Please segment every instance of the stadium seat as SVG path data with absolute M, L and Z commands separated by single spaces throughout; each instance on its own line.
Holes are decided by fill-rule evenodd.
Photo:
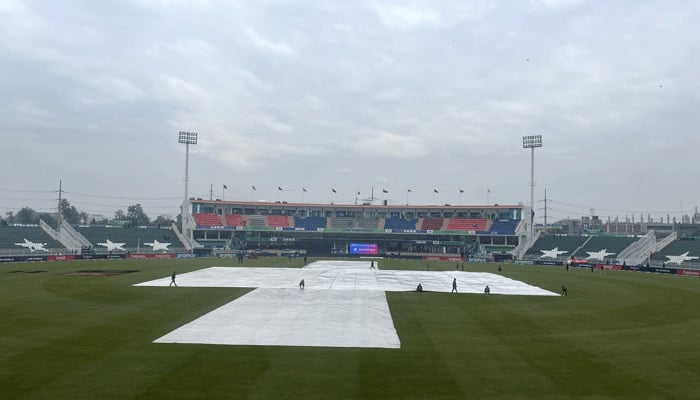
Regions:
M 197 213 L 192 215 L 195 221 L 196 225 L 201 226 L 225 226 L 219 215 L 211 213 Z

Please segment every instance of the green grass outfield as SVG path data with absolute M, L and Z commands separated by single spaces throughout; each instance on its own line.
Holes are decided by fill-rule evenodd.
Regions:
M 506 276 L 557 292 L 565 281 L 569 290 L 569 297 L 543 297 L 397 292 L 387 294 L 395 326 L 401 340 L 401 349 L 372 349 L 154 344 L 152 340 L 246 293 L 249 289 L 132 287 L 136 283 L 215 265 L 236 265 L 234 259 L 196 259 L 188 260 L 138 260 L 0 264 L 0 399 L 287 399 L 340 399 L 355 398 L 378 399 L 681 399 L 700 398 L 700 279 L 633 272 L 591 273 L 588 269 L 566 271 L 562 268 L 504 265 Z M 89 269 L 126 269 L 139 271 L 115 276 L 69 276 L 64 273 Z M 301 266 L 301 260 L 273 259 L 246 260 L 245 266 Z M 384 269 L 426 269 L 424 261 L 380 261 Z M 467 265 L 467 270 L 496 272 L 496 265 Z M 454 269 L 454 263 L 431 263 L 431 269 Z

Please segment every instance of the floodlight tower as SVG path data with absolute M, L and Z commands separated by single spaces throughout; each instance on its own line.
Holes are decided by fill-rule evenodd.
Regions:
M 531 189 L 530 194 L 530 203 L 531 211 L 530 215 L 531 219 L 530 228 L 530 234 L 532 238 L 534 235 L 534 220 L 533 216 L 534 212 L 534 189 L 535 185 L 534 178 L 534 149 L 542 147 L 542 135 L 531 135 L 529 136 L 523 136 L 523 148 L 527 148 L 531 149 L 531 176 L 530 185 Z
M 197 133 L 191 132 L 179 131 L 179 143 L 182 143 L 186 145 L 185 181 L 185 194 L 182 212 L 183 232 L 191 241 L 192 237 L 192 229 L 185 229 L 187 218 L 186 218 L 190 213 L 188 190 L 188 186 L 189 176 L 188 172 L 189 168 L 189 145 L 197 144 Z

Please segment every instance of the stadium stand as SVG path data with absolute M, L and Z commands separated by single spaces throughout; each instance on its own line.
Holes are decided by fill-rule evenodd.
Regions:
M 355 221 L 352 227 L 363 229 L 379 229 L 381 221 L 380 219 L 374 218 L 369 218 L 359 217 L 355 219 Z
M 526 255 L 538 256 L 542 255 L 542 250 L 550 250 L 557 248 L 561 251 L 566 251 L 567 253 L 562 254 L 562 257 L 570 257 L 572 253 L 581 247 L 588 238 L 581 236 L 548 236 L 542 235 L 532 247 L 527 251 Z
M 353 227 L 355 220 L 353 217 L 332 217 L 331 220 L 330 227 L 333 228 L 341 228 L 345 229 Z
M 494 221 L 491 226 L 487 231 L 492 234 L 505 235 L 515 235 L 516 229 L 521 220 L 500 220 L 498 221 Z
M 219 215 L 211 213 L 197 213 L 192 215 L 195 221 L 196 225 L 201 226 L 225 226 Z
M 294 228 L 303 228 L 307 230 L 316 230 L 319 228 L 327 228 L 327 221 L 326 217 L 294 217 Z
M 267 226 L 272 227 L 288 227 L 290 226 L 289 217 L 280 215 L 271 215 L 267 216 Z
M 225 217 L 225 226 L 240 226 L 244 227 L 250 225 L 250 221 L 249 220 L 246 216 L 239 214 L 226 214 Z
M 596 252 L 604 249 L 610 253 L 615 253 L 610 257 L 614 258 L 637 239 L 632 237 L 610 236 L 594 236 L 589 239 L 581 249 L 574 254 L 576 257 L 588 257 L 588 252 Z
M 66 251 L 65 247 L 51 237 L 38 226 L 0 226 L 0 248 L 22 251 L 28 250 L 14 243 L 23 243 L 24 239 L 36 243 L 46 243 L 45 249 L 52 251 Z
M 106 251 L 105 247 L 98 245 L 98 243 L 103 243 L 108 239 L 114 242 L 118 242 L 125 243 L 125 249 L 133 250 L 146 251 L 150 248 L 144 244 L 156 240 L 162 243 L 171 243 L 169 249 L 175 249 L 184 247 L 172 230 L 159 228 L 130 228 L 97 226 L 77 226 L 75 229 L 82 235 L 90 241 L 96 251 Z
M 260 228 L 268 226 L 266 224 L 265 217 L 261 215 L 250 215 L 248 216 L 249 220 L 249 226 L 252 227 L 258 227 Z
M 442 230 L 445 219 L 441 218 L 421 218 L 418 222 L 418 229 L 423 230 Z
M 131 235 L 124 235 L 123 229 L 124 231 L 128 228 L 117 227 L 97 226 L 78 226 L 74 228 L 83 236 L 90 241 L 91 245 L 97 250 L 103 250 L 106 248 L 97 244 L 98 243 L 103 243 L 107 240 L 111 240 L 113 242 L 121 242 L 125 243 L 125 247 L 136 247 L 138 243 L 134 241 L 133 246 L 124 239 Z
M 408 219 L 398 218 L 392 217 L 394 218 L 386 218 L 384 222 L 384 229 L 396 229 L 411 230 L 415 230 L 416 228 L 417 219 Z
M 449 220 L 447 230 L 470 231 L 484 231 L 488 230 L 488 219 L 458 218 L 453 218 Z
M 688 256 L 693 256 L 700 257 L 700 240 L 688 239 L 679 239 L 674 241 L 659 251 L 653 254 L 651 258 L 653 260 L 663 262 L 667 261 L 667 256 L 676 256 L 688 252 Z

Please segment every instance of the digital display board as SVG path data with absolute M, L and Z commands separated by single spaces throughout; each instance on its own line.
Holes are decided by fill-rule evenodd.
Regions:
M 349 243 L 349 254 L 368 255 L 378 255 L 378 246 L 376 243 L 372 244 L 364 243 Z

